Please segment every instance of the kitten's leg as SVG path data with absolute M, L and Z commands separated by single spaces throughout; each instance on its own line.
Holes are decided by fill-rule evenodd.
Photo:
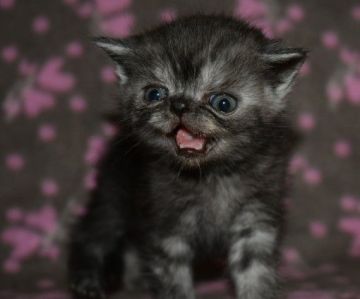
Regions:
M 137 290 L 144 289 L 143 279 L 142 272 L 143 268 L 139 254 L 135 248 L 131 247 L 127 248 L 123 256 L 124 262 L 123 284 L 125 289 L 129 291 L 133 291 Z
M 105 277 L 106 267 L 109 262 L 109 258 L 115 251 L 121 251 L 120 241 L 123 234 L 123 230 L 122 220 L 119 213 L 113 205 L 104 197 L 93 198 L 93 201 L 89 207 L 88 212 L 77 225 L 72 233 L 69 251 L 68 265 L 70 288 L 75 298 L 106 298 L 107 287 Z M 119 265 L 112 265 L 112 271 L 116 272 Z M 110 261 L 111 264 L 115 261 Z
M 270 216 L 262 205 L 253 204 L 245 208 L 235 220 L 231 228 L 231 233 L 232 239 L 229 254 L 229 266 L 235 289 L 237 298 L 246 299 L 273 299 L 277 297 L 278 287 L 278 282 L 276 269 L 278 258 L 278 243 L 279 228 L 278 230 L 279 221 Z
M 191 299 L 195 298 L 194 293 L 191 267 L 192 251 L 188 243 L 182 238 L 177 236 L 173 236 L 164 239 L 155 246 L 148 257 L 150 260 L 146 261 L 149 273 L 149 287 L 156 299 Z

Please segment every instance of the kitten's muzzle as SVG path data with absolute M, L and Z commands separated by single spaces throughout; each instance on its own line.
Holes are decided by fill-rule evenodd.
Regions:
M 176 115 L 180 117 L 182 114 L 188 111 L 189 111 L 189 107 L 187 102 L 183 99 L 175 98 L 177 99 L 173 99 L 170 104 L 170 111 Z

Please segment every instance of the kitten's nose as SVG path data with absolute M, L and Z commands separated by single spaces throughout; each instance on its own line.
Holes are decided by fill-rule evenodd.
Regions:
M 180 116 L 185 112 L 188 110 L 188 106 L 186 102 L 184 100 L 178 99 L 176 99 L 171 102 L 170 110 L 175 114 L 179 116 Z

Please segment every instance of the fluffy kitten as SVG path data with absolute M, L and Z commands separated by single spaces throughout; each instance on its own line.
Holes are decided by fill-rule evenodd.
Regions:
M 110 288 L 109 275 L 118 274 L 131 259 L 137 259 L 140 263 L 131 265 L 126 281 L 136 281 L 135 266 L 156 298 L 194 298 L 193 282 L 191 266 L 196 259 L 207 255 L 211 257 L 226 256 L 228 272 L 238 299 L 270 299 L 276 297 L 278 286 L 276 271 L 280 237 L 283 224 L 282 200 L 284 196 L 287 165 L 293 139 L 293 134 L 287 115 L 287 102 L 283 97 L 288 93 L 305 58 L 304 50 L 296 48 L 285 48 L 279 42 L 266 38 L 260 31 L 232 18 L 208 16 L 195 16 L 178 20 L 145 33 L 121 40 L 102 38 L 96 39 L 97 45 L 104 49 L 116 63 L 120 84 L 119 119 L 122 123 L 121 133 L 114 141 L 99 168 L 98 185 L 88 206 L 88 211 L 75 228 L 71 237 L 69 261 L 69 273 L 72 289 L 76 298 L 104 298 Z

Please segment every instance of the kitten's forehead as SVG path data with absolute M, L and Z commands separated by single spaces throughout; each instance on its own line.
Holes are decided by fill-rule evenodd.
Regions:
M 256 53 L 254 49 L 246 47 L 241 41 L 226 39 L 221 35 L 214 35 L 206 39 L 202 38 L 192 43 L 194 36 L 188 36 L 189 43 L 185 43 L 171 39 L 166 42 L 165 40 L 161 41 L 163 37 L 156 36 L 159 41 L 154 42 L 154 39 L 147 47 L 153 47 L 152 54 L 156 54 L 152 59 L 153 63 L 152 72 L 156 78 L 174 92 L 182 91 L 190 95 L 194 96 L 193 92 L 200 93 L 206 91 L 210 92 L 243 87 L 256 69 Z
M 134 83 L 143 86 L 159 83 L 167 87 L 171 94 L 183 94 L 197 100 L 211 92 L 226 92 L 235 96 L 243 98 L 243 94 L 253 94 L 247 98 L 253 98 L 252 102 L 256 102 L 262 95 L 279 103 L 280 109 L 284 104 L 282 99 L 289 92 L 300 67 L 307 55 L 302 49 L 283 47 L 279 41 L 267 39 L 258 29 L 253 28 L 245 23 L 232 18 L 204 16 L 198 16 L 176 20 L 172 23 L 164 25 L 140 35 L 132 37 L 119 47 L 120 51 L 111 50 L 112 44 L 106 48 L 134 79 Z M 122 50 L 125 48 L 130 50 L 129 54 L 125 55 Z

